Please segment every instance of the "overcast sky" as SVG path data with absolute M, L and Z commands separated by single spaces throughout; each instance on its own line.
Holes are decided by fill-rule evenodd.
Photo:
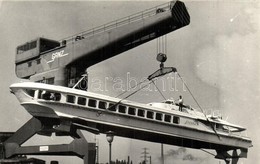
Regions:
M 260 46 L 260 17 L 260 3 L 256 1 L 229 1 L 184 1 L 191 16 L 191 24 L 177 31 L 167 35 L 167 51 L 168 59 L 165 65 L 176 67 L 185 80 L 204 109 L 220 109 L 226 119 L 231 122 L 246 127 L 248 136 L 252 138 L 254 147 L 249 150 L 248 158 L 239 162 L 250 164 L 260 162 L 260 146 L 259 131 L 260 117 L 259 101 L 260 89 L 260 58 L 259 54 Z M 119 1 L 115 2 L 109 1 L 81 1 L 61 2 L 57 1 L 47 2 L 40 1 L 36 2 L 29 1 L 21 2 L 0 1 L 0 75 L 1 79 L 0 92 L 0 107 L 1 112 L 0 131 L 15 131 L 31 117 L 19 104 L 17 100 L 9 91 L 9 86 L 13 83 L 23 81 L 16 77 L 14 61 L 15 57 L 15 48 L 19 45 L 41 36 L 52 39 L 59 40 L 66 37 L 108 22 L 153 7 L 164 2 L 155 1 L 129 1 L 125 2 Z M 156 46 L 156 41 L 152 41 L 113 58 L 89 68 L 90 86 L 95 80 L 101 79 L 103 90 L 96 90 L 92 86 L 91 91 L 112 96 L 116 96 L 119 92 L 111 89 L 114 84 L 113 79 L 120 77 L 125 83 L 127 76 L 140 80 L 156 70 L 159 65 L 155 59 L 157 51 Z M 126 159 L 129 154 L 137 163 L 140 159 L 143 146 L 149 148 L 155 164 L 160 154 L 160 145 L 156 144 L 116 137 L 113 143 L 113 158 Z M 180 148 L 167 145 L 165 146 L 166 164 L 181 163 L 219 163 L 214 158 L 198 150 L 185 149 L 184 153 L 191 154 L 197 158 L 193 161 L 183 161 L 180 156 L 171 156 L 172 153 Z M 146 103 L 163 100 L 157 92 L 142 91 L 134 96 L 130 100 Z M 178 91 L 162 91 L 166 97 L 176 99 L 180 94 L 184 96 L 185 103 L 196 106 L 187 91 L 183 90 L 181 83 L 177 80 Z M 100 162 L 106 162 L 108 158 L 107 149 L 108 145 L 104 135 L 97 136 L 100 146 Z M 67 139 L 46 138 L 37 136 L 28 143 L 52 143 L 70 141 Z M 83 162 L 75 158 L 58 158 L 65 164 Z M 93 140 L 93 135 L 85 134 L 89 139 Z M 104 78 L 109 77 L 105 87 Z

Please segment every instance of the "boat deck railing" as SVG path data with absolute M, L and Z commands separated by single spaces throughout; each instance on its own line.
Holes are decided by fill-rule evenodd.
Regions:
M 164 12 L 170 10 L 173 2 L 169 2 L 162 4 L 152 8 L 142 11 L 126 17 L 116 20 L 100 26 L 78 33 L 72 36 L 67 37 L 59 41 L 62 43 L 62 42 L 66 41 L 66 44 L 72 42 L 73 42 L 78 39 L 79 40 L 107 31 L 124 25 L 129 24 L 133 22 L 141 20 L 148 17 L 151 17 L 162 12 Z

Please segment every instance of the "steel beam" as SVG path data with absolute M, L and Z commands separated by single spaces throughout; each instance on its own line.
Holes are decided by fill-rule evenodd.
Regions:
M 84 164 L 95 164 L 95 153 L 96 155 L 95 143 L 88 143 L 86 139 L 80 130 L 73 126 L 70 126 L 71 132 L 70 136 L 76 136 L 73 141 L 69 144 L 53 145 L 29 146 L 20 146 L 34 135 L 44 129 L 43 123 L 39 120 L 34 117 L 31 119 L 12 135 L 2 143 L 3 151 L 3 155 L 2 159 L 10 159 L 19 155 L 49 155 L 72 156 L 76 156 L 81 158 L 84 160 Z

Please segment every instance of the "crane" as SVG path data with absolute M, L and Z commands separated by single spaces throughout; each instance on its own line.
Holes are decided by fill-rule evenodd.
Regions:
M 199 149 L 212 149 L 216 151 L 215 158 L 222 159 L 228 164 L 231 158 L 233 163 L 237 163 L 238 159 L 247 157 L 248 148 L 253 146 L 250 138 L 237 134 L 247 129 L 243 127 L 226 122 L 221 117 L 207 116 L 203 112 L 199 112 L 187 105 L 183 106 L 184 110 L 178 110 L 181 105 L 168 100 L 164 102 L 143 104 L 123 100 L 137 92 L 135 92 L 122 99 L 102 95 L 75 89 L 86 75 L 86 69 L 98 63 L 120 54 L 133 48 L 190 24 L 190 17 L 184 3 L 179 1 L 173 1 L 106 24 L 57 41 L 40 37 L 17 47 L 15 60 L 17 77 L 24 79 L 29 79 L 33 82 L 14 84 L 10 86 L 11 92 L 15 95 L 22 105 L 33 117 L 26 124 L 13 134 L 2 133 L 5 137 L 3 153 L 7 159 L 23 154 L 46 155 L 75 155 L 83 159 L 87 163 L 92 164 L 95 150 L 93 144 L 86 141 L 79 130 L 85 130 L 95 134 L 104 133 L 111 131 L 115 132 L 118 136 L 131 138 L 154 142 Z M 68 145 L 41 146 L 27 147 L 20 146 L 35 134 L 50 136 L 53 133 L 59 136 L 70 136 L 74 138 L 73 142 Z M 177 73 L 177 69 L 173 67 L 163 67 L 167 58 L 166 54 L 158 53 L 157 59 L 160 63 L 160 69 L 146 78 L 152 83 L 158 77 L 171 73 Z M 90 149 L 82 151 L 80 145 L 84 145 Z M 42 84 L 35 82 L 47 83 Z
M 16 77 L 23 79 L 29 79 L 30 81 L 63 86 L 68 87 L 73 87 L 80 81 L 81 75 L 86 74 L 86 69 L 98 63 L 136 47 L 140 45 L 176 30 L 190 24 L 190 17 L 184 3 L 180 1 L 172 1 L 152 8 L 94 28 L 60 40 L 56 40 L 40 37 L 37 38 L 20 45 L 16 47 L 15 66 Z M 83 159 L 85 164 L 91 164 L 95 162 L 95 144 L 88 142 L 79 130 L 84 130 L 96 133 L 96 129 L 79 123 L 75 123 L 69 119 L 64 120 L 33 116 L 31 119 L 15 132 L 0 132 L 0 163 L 5 162 L 9 162 L 13 163 L 28 160 L 20 157 L 25 157 L 22 155 L 72 155 L 77 156 Z M 55 130 L 56 136 L 70 136 L 74 139 L 70 144 L 52 145 L 21 146 L 22 144 L 36 134 L 43 135 L 51 135 Z M 33 109 L 39 110 L 41 108 L 37 107 Z M 11 162 L 10 159 L 16 159 Z M 15 94 L 13 91 L 10 92 Z
M 40 37 L 17 47 L 16 52 L 16 57 L 15 61 L 16 67 L 16 76 L 23 79 L 29 79 L 32 81 L 71 87 L 75 85 L 80 78 L 82 74 L 85 74 L 87 68 L 93 65 L 129 50 L 147 42 L 183 27 L 190 23 L 190 17 L 184 3 L 180 1 L 171 1 L 171 2 L 161 5 L 155 7 L 126 17 L 103 25 L 80 33 L 64 39 L 57 41 Z

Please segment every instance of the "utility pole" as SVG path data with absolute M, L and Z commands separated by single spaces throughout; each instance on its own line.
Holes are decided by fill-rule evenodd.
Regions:
M 144 155 L 140 157 L 143 158 L 144 158 L 144 164 L 147 164 L 147 160 L 148 162 L 147 158 L 149 153 L 147 152 L 148 148 L 142 148 L 145 150 L 140 154 L 142 154 Z
M 96 137 L 96 134 L 95 136 L 96 150 L 96 163 L 99 164 L 99 142 Z
M 161 164 L 164 164 L 164 150 L 162 142 L 161 145 Z

